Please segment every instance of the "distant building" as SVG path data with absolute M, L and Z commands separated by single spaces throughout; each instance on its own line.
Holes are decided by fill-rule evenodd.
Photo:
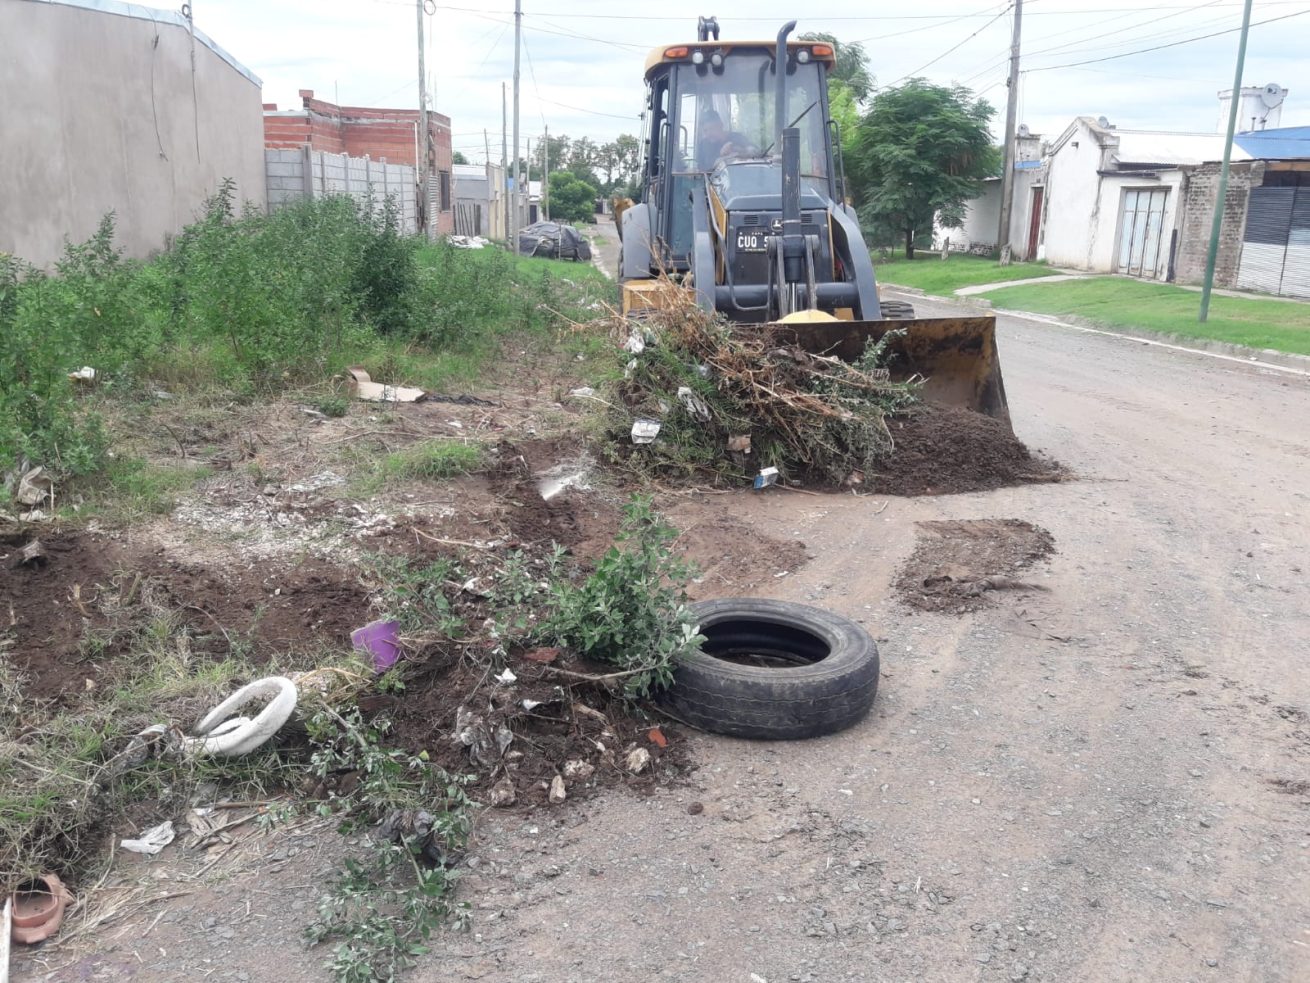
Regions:
M 225 178 L 233 179 L 238 200 L 265 205 L 265 186 L 259 79 L 179 13 L 106 0 L 6 0 L 0 4 L 0 174 L 0 248 L 45 268 L 61 256 L 65 240 L 82 241 L 92 234 L 106 212 L 116 213 L 118 241 L 128 256 L 143 257 L 164 247 L 169 237 L 197 219 L 203 205 Z
M 1022 128 L 1017 138 L 1015 188 L 1011 221 L 1012 255 L 1073 269 L 1171 281 L 1198 282 L 1203 278 L 1225 134 L 1118 129 L 1104 117 L 1080 116 L 1050 143 L 1039 143 Z M 1274 128 L 1287 90 L 1271 85 L 1241 89 L 1238 119 L 1256 128 L 1236 135 L 1214 282 L 1219 286 L 1310 298 L 1310 127 Z M 962 229 L 936 229 L 937 244 L 956 250 L 994 251 L 999 216 L 1000 180 L 992 178 L 970 206 Z M 1225 131 L 1231 90 L 1220 93 Z
M 340 106 L 314 97 L 314 90 L 300 90 L 302 109 L 279 111 L 276 104 L 264 104 L 264 141 L 268 149 L 293 149 L 307 146 L 312 150 L 417 167 L 421 151 L 418 110 Z M 454 233 L 454 194 L 452 173 L 451 122 L 447 116 L 429 110 L 428 121 L 432 152 L 428 161 L 430 226 L 433 234 Z

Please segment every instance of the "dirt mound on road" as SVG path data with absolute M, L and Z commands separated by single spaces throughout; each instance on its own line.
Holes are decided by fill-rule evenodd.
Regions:
M 886 421 L 895 444 L 893 452 L 869 483 L 875 493 L 911 496 L 976 492 L 1029 483 L 1062 481 L 1068 474 L 1058 463 L 1032 454 L 1003 422 L 967 409 L 935 403 L 925 403 Z
M 977 610 L 988 605 L 988 593 L 1002 590 L 1037 591 L 1047 589 L 1040 585 L 1016 580 L 1014 574 L 1054 552 L 1054 540 L 1049 532 L 1028 522 L 1014 519 L 918 521 L 916 547 L 899 574 L 894 586 L 901 600 L 909 606 L 924 611 L 959 613 Z

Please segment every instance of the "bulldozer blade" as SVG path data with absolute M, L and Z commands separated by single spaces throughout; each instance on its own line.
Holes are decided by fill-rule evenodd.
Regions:
M 888 368 L 893 379 L 904 380 L 920 375 L 924 381 L 923 396 L 926 400 L 961 406 L 1001 420 L 1009 427 L 1010 420 L 995 338 L 994 316 L 874 320 L 801 320 L 794 315 L 776 326 L 803 350 L 854 361 L 863 354 L 869 341 L 878 341 L 890 332 L 896 332 L 888 343 Z

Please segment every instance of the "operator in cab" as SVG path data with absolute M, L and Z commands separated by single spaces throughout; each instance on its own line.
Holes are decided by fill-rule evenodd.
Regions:
M 700 115 L 700 138 L 697 150 L 697 165 L 700 170 L 711 171 L 719 160 L 753 156 L 759 153 L 758 149 L 743 134 L 727 130 L 718 112 L 709 108 Z

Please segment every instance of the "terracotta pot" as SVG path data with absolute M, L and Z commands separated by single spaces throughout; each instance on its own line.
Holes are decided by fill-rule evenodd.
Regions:
M 13 904 L 11 914 L 11 937 L 14 942 L 31 945 L 43 941 L 56 933 L 61 925 L 67 906 L 72 903 L 73 897 L 56 874 L 46 874 L 21 886 L 13 895 Z

